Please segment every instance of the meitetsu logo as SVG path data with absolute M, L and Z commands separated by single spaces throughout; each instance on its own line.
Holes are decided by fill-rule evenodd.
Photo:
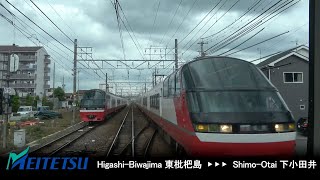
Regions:
M 15 169 L 24 170 L 87 170 L 88 158 L 76 157 L 28 157 L 28 155 L 29 147 L 25 149 L 25 150 L 18 154 L 14 153 L 10 153 L 6 169 L 9 170 Z M 11 169 L 10 167 L 11 164 Z

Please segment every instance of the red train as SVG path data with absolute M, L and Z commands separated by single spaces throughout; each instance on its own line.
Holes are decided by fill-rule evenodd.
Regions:
M 128 103 L 126 99 L 104 91 L 99 89 L 91 89 L 93 90 L 86 91 L 84 94 L 82 99 L 80 103 L 80 116 L 82 121 L 90 122 L 97 121 L 104 121 L 106 117 L 113 114 L 113 113 L 117 112 L 125 107 Z
M 276 88 L 270 82 L 262 72 L 253 64 L 243 60 L 227 57 L 207 57 L 194 60 L 185 64 L 176 71 L 170 75 L 162 82 L 149 91 L 143 94 L 136 99 L 139 108 L 157 124 L 164 134 L 169 143 L 174 144 L 178 152 L 192 156 L 200 157 L 239 156 L 260 156 L 289 157 L 294 154 L 296 133 L 295 129 L 295 125 L 292 114 Z

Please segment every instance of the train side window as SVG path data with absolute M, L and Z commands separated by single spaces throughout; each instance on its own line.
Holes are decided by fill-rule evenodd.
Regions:
M 168 96 L 170 96 L 170 97 L 174 95 L 175 93 L 175 78 L 174 74 L 170 76 L 169 79 L 169 85 L 168 90 L 169 88 Z
M 170 78 L 168 78 L 164 81 L 163 88 L 163 97 L 168 97 L 168 79 Z
M 176 74 L 175 76 L 176 82 L 175 86 L 176 88 L 175 94 L 178 96 L 180 95 L 180 69 Z
M 155 109 L 159 109 L 159 102 L 160 94 L 157 94 L 150 96 L 150 107 L 154 108 Z
M 182 85 L 184 89 L 191 89 L 193 86 L 193 82 L 188 66 L 185 66 L 182 70 Z
M 112 107 L 115 107 L 116 102 L 115 99 L 112 98 Z
M 147 106 L 147 97 L 144 97 L 143 100 L 143 105 L 146 106 Z

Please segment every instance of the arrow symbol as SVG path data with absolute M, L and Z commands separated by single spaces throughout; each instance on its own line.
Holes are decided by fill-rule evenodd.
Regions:
M 226 166 L 227 164 L 223 162 L 222 163 L 222 167 Z
M 208 162 L 208 166 L 209 168 L 212 164 L 213 163 Z
M 217 162 L 215 162 L 215 167 L 219 166 L 220 164 Z

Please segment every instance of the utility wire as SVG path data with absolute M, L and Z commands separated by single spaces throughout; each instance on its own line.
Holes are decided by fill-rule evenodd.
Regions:
M 229 56 L 233 54 L 237 53 L 250 48 L 263 43 L 278 37 L 283 35 L 289 33 L 289 31 L 282 33 L 267 39 L 260 42 L 247 47 L 234 52 L 226 55 L 224 56 Z
M 180 28 L 182 24 L 183 24 L 186 19 L 187 15 L 188 16 L 190 12 L 191 11 L 198 0 L 195 0 L 191 7 L 190 8 L 187 13 L 184 17 L 182 21 L 180 23 L 175 32 L 171 37 L 172 38 L 168 40 L 166 44 L 166 48 L 170 42 L 176 34 Z
M 166 31 L 161 40 L 159 44 L 161 44 L 164 39 L 164 38 L 168 32 L 169 29 L 171 24 L 172 24 L 173 21 L 179 8 L 180 8 L 182 1 L 183 0 L 180 0 L 180 3 L 179 3 L 177 8 L 176 9 L 172 18 L 171 19 L 170 23 L 169 23 Z
M 160 5 L 161 0 L 159 0 L 156 12 L 155 17 L 153 23 L 152 29 L 149 36 L 149 43 L 151 40 L 151 35 L 153 32 L 156 20 L 158 12 Z
M 74 30 L 69 26 L 61 16 L 49 2 L 48 0 L 47 1 L 47 2 L 51 8 L 60 18 L 69 29 L 73 34 L 75 37 L 76 35 L 76 34 Z M 73 39 L 75 39 L 74 37 Z
M 32 0 L 29 1 L 45 16 L 58 30 L 64 35 L 73 43 L 75 42 L 67 35 L 66 34 L 66 33 L 61 30 L 47 15 L 35 4 Z
M 7 0 L 5 1 L 9 4 L 16 10 L 21 14 L 35 25 L 49 36 L 56 41 L 61 45 L 67 49 L 71 52 L 73 53 L 73 51 L 58 40 L 42 28 L 27 16 L 17 8 L 13 5 Z M 0 3 L 0 5 L 6 9 L 8 9 L 4 7 L 2 3 Z

